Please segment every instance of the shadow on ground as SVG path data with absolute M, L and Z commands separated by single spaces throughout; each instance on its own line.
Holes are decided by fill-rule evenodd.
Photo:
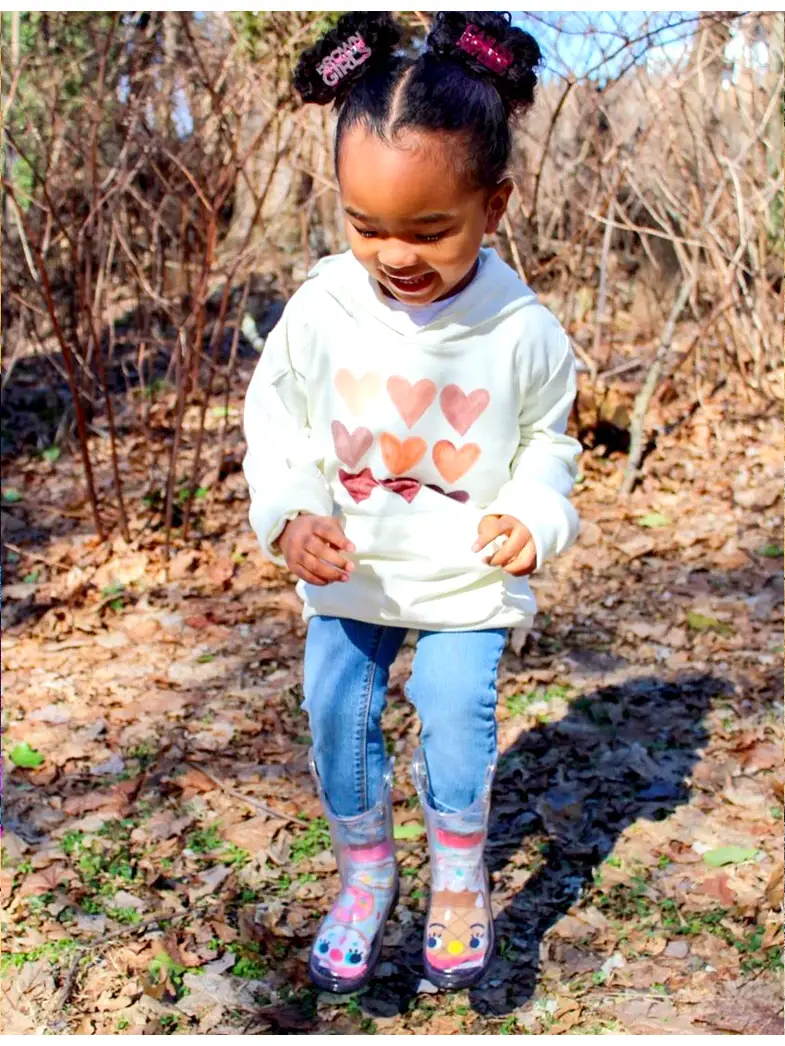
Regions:
M 502 1016 L 521 1007 L 532 997 L 539 976 L 542 938 L 592 884 L 594 871 L 612 851 L 617 839 L 631 824 L 642 819 L 663 820 L 690 797 L 687 781 L 708 737 L 703 721 L 713 701 L 730 691 L 729 685 L 710 675 L 685 675 L 672 681 L 648 675 L 600 688 L 577 699 L 564 719 L 523 732 L 502 756 L 494 785 L 492 818 L 487 855 L 490 873 L 501 873 L 494 892 L 510 895 L 510 884 L 523 878 L 522 888 L 512 894 L 496 916 L 497 957 L 483 982 L 469 992 L 472 1009 L 486 1016 Z M 419 912 L 403 942 L 384 956 L 397 963 L 406 955 L 407 976 L 374 983 L 362 1000 L 364 1009 L 373 1015 L 397 999 L 398 1012 L 405 1012 L 416 995 L 420 977 L 424 916 Z M 557 943 L 559 949 L 572 948 L 575 954 L 559 954 L 558 960 L 580 973 L 599 969 L 601 959 L 573 945 Z

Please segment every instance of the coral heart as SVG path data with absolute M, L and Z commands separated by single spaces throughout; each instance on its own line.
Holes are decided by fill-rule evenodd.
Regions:
M 384 432 L 380 437 L 380 441 L 383 459 L 386 466 L 392 475 L 402 475 L 416 465 L 424 455 L 427 448 L 426 441 L 418 437 L 411 437 L 402 441 L 392 434 Z
M 373 435 L 367 427 L 359 427 L 350 434 L 344 425 L 339 421 L 333 421 L 331 427 L 337 456 L 340 460 L 351 468 L 355 468 L 364 455 L 370 448 L 373 442 Z
M 440 402 L 443 413 L 450 424 L 460 435 L 464 435 L 486 408 L 490 400 L 490 393 L 485 389 L 476 389 L 467 395 L 456 385 L 452 384 L 446 386 L 441 393 Z
M 481 454 L 481 448 L 475 443 L 464 444 L 459 450 L 450 441 L 442 440 L 435 444 L 432 454 L 434 462 L 440 474 L 447 483 L 454 483 L 464 475 L 475 463 Z
M 436 393 L 436 385 L 428 379 L 422 379 L 413 385 L 403 377 L 397 376 L 391 376 L 386 384 L 390 397 L 408 428 L 412 427 L 421 417 L 434 400 Z
M 355 377 L 348 369 L 343 368 L 335 374 L 335 386 L 355 416 L 359 415 L 367 403 L 378 396 L 381 386 L 381 378 L 376 372 L 368 372 L 360 377 Z

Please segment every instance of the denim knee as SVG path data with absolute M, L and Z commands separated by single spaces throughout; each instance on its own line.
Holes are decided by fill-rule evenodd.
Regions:
M 459 758 L 465 756 L 467 745 L 472 748 L 485 747 L 490 751 L 495 749 L 496 719 L 496 689 L 481 685 L 476 679 L 464 677 L 450 680 L 448 675 L 443 682 L 444 689 L 440 700 L 424 700 L 418 697 L 416 681 L 411 686 L 412 698 L 418 709 L 422 725 L 422 740 L 424 744 L 433 743 L 440 752 L 450 752 Z

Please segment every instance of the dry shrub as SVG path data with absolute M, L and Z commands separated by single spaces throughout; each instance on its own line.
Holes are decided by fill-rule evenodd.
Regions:
M 318 256 L 344 249 L 344 237 L 331 156 L 332 113 L 299 105 L 288 84 L 293 60 L 337 15 L 293 12 L 187 14 L 157 13 L 4 15 L 3 282 L 4 389 L 11 393 L 32 353 L 67 383 L 70 406 L 59 437 L 75 427 L 98 531 L 127 526 L 112 404 L 119 393 L 136 396 L 135 423 L 147 432 L 151 387 L 170 378 L 178 389 L 167 461 L 153 464 L 166 475 L 165 526 L 170 531 L 178 475 L 188 468 L 183 536 L 187 538 L 191 500 L 201 477 L 205 414 L 211 401 L 228 394 L 236 375 L 238 350 L 256 342 L 275 317 L 274 298 L 289 295 Z M 639 15 L 635 27 L 594 14 L 529 16 L 549 58 L 537 105 L 518 135 L 514 168 L 518 189 L 496 245 L 564 321 L 593 380 L 601 387 L 622 371 L 649 372 L 650 396 L 665 375 L 681 375 L 678 396 L 699 399 L 730 373 L 749 402 L 772 403 L 782 399 L 782 15 Z M 96 448 L 89 421 L 105 410 L 114 490 L 104 494 L 92 474 Z M 559 53 L 565 40 L 593 39 L 590 60 L 578 68 Z M 428 14 L 404 13 L 410 43 L 423 35 Z M 190 404 L 202 413 L 195 435 L 183 436 L 182 420 Z M 749 60 L 759 39 L 769 45 L 765 68 Z M 748 45 L 735 67 L 728 64 L 733 40 Z M 20 449 L 5 417 L 7 449 Z M 637 410 L 641 433 L 648 399 Z

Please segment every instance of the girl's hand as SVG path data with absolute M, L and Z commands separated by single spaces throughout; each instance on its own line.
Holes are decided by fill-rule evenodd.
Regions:
M 514 576 L 524 576 L 532 573 L 536 565 L 536 548 L 531 534 L 527 527 L 514 517 L 509 515 L 485 515 L 480 521 L 478 528 L 478 538 L 472 547 L 472 551 L 480 551 L 501 534 L 509 535 L 507 540 L 493 556 L 484 560 L 491 566 L 499 566 L 506 572 Z
M 342 555 L 342 551 L 353 552 L 355 547 L 345 536 L 335 517 L 304 514 L 297 517 L 288 523 L 278 539 L 278 543 L 290 571 L 303 580 L 313 585 L 322 586 L 334 581 L 348 581 L 350 573 L 355 569 L 355 564 Z

